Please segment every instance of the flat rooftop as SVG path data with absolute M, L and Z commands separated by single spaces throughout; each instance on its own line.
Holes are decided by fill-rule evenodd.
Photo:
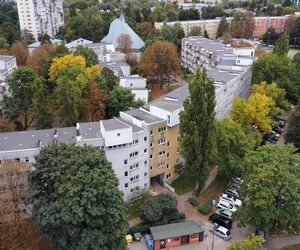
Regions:
M 138 108 L 137 109 L 133 109 L 123 112 L 137 119 L 138 120 L 143 121 L 147 124 L 151 124 L 159 122 L 164 121 L 164 119 L 162 119 L 149 113 Z
M 101 122 L 103 125 L 105 130 L 108 131 L 110 130 L 123 129 L 131 127 L 118 119 L 114 118 L 113 119 L 103 120 L 101 120 Z

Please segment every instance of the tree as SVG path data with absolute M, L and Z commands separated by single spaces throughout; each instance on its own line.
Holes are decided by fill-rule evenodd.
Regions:
M 108 101 L 107 112 L 109 117 L 111 117 L 118 116 L 120 111 L 125 111 L 132 107 L 136 108 L 145 104 L 134 100 L 135 96 L 131 91 L 130 89 L 119 86 L 117 86 L 110 92 Z
M 17 43 L 13 43 L 10 49 L 10 55 L 12 55 L 16 56 L 17 65 L 20 66 L 25 66 L 27 65 L 27 61 L 29 57 L 29 52 L 27 48 L 24 43 L 20 42 L 15 42 Z
M 4 97 L 2 101 L 2 105 L 4 113 L 4 116 L 8 118 L 13 121 L 19 125 L 21 129 L 27 130 L 33 122 L 34 118 L 31 111 L 33 98 L 34 94 L 33 85 L 37 77 L 36 73 L 30 68 L 26 67 L 18 67 L 7 79 L 8 88 L 8 92 Z
M 160 33 L 160 31 L 156 30 L 151 22 L 143 22 L 139 24 L 138 23 L 138 28 L 137 32 L 141 38 L 145 41 L 149 40 L 147 39 L 152 39 L 154 37 L 158 36 Z
M 247 153 L 254 149 L 256 142 L 255 137 L 253 133 L 246 133 L 241 125 L 227 118 L 216 122 L 216 141 L 215 145 L 217 153 L 216 162 L 219 168 L 218 174 L 223 178 L 228 181 L 232 179 L 233 177 L 241 175 L 243 173 L 243 169 L 241 164 L 243 159 Z
M 205 38 L 210 39 L 209 34 L 207 30 L 204 30 L 204 36 Z
M 181 154 L 185 160 L 185 164 L 184 166 L 187 173 L 193 178 L 195 185 L 195 191 L 197 195 L 200 193 L 204 186 L 210 171 L 210 163 L 212 159 L 215 130 L 215 114 L 214 110 L 215 106 L 215 92 L 213 79 L 209 78 L 205 69 L 199 69 L 194 78 L 189 85 L 190 98 L 186 99 L 184 103 L 184 110 L 180 114 L 180 132 L 181 138 L 180 142 Z
M 267 83 L 275 82 L 282 88 L 286 90 L 286 99 L 293 103 L 297 103 L 300 96 L 300 84 L 298 80 L 300 76 L 300 72 L 296 68 L 295 64 L 287 57 L 281 57 L 275 54 L 269 53 L 268 55 L 260 57 L 252 64 L 253 82 L 256 83 L 264 81 L 269 82 Z
M 49 110 L 49 105 L 50 107 L 49 100 L 49 94 L 47 86 L 46 86 L 41 78 L 37 78 L 34 83 L 33 90 L 34 90 L 33 103 L 33 107 L 32 107 L 35 119 L 35 128 L 38 129 L 42 129 L 51 128 L 53 119 L 52 114 Z
M 8 49 L 10 46 L 6 39 L 4 38 L 6 37 L 0 37 L 0 49 Z
M 273 82 L 269 84 L 266 82 L 261 82 L 258 84 L 253 84 L 251 89 L 251 93 L 254 94 L 262 94 L 267 96 L 268 97 L 272 98 L 275 103 L 276 107 L 280 109 L 279 112 L 283 110 L 287 110 L 290 108 L 290 104 L 285 100 L 286 91 L 278 86 L 275 82 Z
M 139 212 L 139 217 L 144 221 L 148 223 L 153 223 L 161 221 L 163 214 L 160 204 L 157 200 L 158 199 L 148 199 L 150 200 L 146 200 L 141 206 Z
M 233 106 L 231 112 L 231 116 L 234 121 L 240 124 L 244 128 L 250 130 L 254 124 L 257 126 L 261 132 L 272 131 L 273 119 L 272 121 L 271 114 L 272 109 L 274 106 L 274 102 L 272 98 L 265 96 L 267 95 L 256 93 L 258 94 L 253 94 L 246 100 L 241 99 L 236 97 L 233 100 Z
M 180 67 L 180 63 L 175 45 L 168 42 L 162 41 L 156 41 L 144 51 L 141 58 L 141 62 L 139 68 L 139 73 L 151 81 L 158 81 L 162 89 L 164 80 L 169 80 L 170 76 L 178 73 Z
M 164 25 L 162 26 L 161 33 L 165 40 L 176 45 L 178 52 L 180 52 L 181 48 L 181 41 L 185 36 L 184 30 L 183 29 L 181 25 L 176 23 L 177 24 L 171 25 L 173 26 L 164 24 Z
M 196 26 L 192 26 L 190 29 L 188 36 L 201 36 L 202 34 L 202 32 L 201 27 Z
M 54 58 L 49 71 L 49 76 L 51 81 L 55 81 L 57 78 L 60 72 L 61 71 L 67 67 L 70 66 L 76 66 L 83 70 L 85 69 L 86 65 L 85 59 L 83 56 L 77 55 L 65 55 L 65 56 Z
M 293 58 L 293 62 L 295 63 L 297 71 L 298 70 L 300 69 L 300 52 L 299 52 L 295 54 Z
M 264 243 L 264 241 L 261 236 L 254 235 L 253 234 L 241 240 L 231 242 L 230 246 L 229 246 L 228 250 L 265 250 L 267 249 L 262 246 Z
M 41 45 L 48 43 L 52 43 L 51 42 L 50 36 L 46 33 L 42 33 L 44 34 L 40 34 L 38 37 L 38 41 L 42 42 L 41 43 Z
M 109 92 L 113 90 L 113 88 L 119 84 L 119 76 L 118 78 L 110 68 L 104 67 L 101 72 L 101 76 L 104 78 L 106 86 Z M 102 89 L 106 90 L 103 88 L 102 88 Z
M 86 62 L 86 66 L 89 67 L 93 65 L 98 65 L 99 61 L 98 59 L 98 55 L 90 48 L 80 45 L 76 47 L 76 50 L 75 55 L 80 55 L 84 57 Z
M 286 34 L 282 34 L 279 39 L 276 43 L 274 49 L 273 48 L 273 53 L 278 55 L 279 56 L 286 56 L 288 54 L 289 48 L 289 40 L 287 35 Z
M 248 39 L 252 37 L 255 26 L 255 24 L 253 14 L 252 12 L 247 11 L 246 13 L 236 12 L 234 15 L 234 19 L 232 20 L 231 27 L 231 33 L 232 37 L 237 38 L 244 38 Z
M 126 34 L 121 34 L 118 38 L 117 40 L 118 44 L 118 49 L 123 53 L 127 55 L 129 55 L 132 51 L 132 43 L 133 43 L 131 39 L 130 35 Z
M 288 124 L 287 131 L 285 135 L 285 141 L 288 143 L 293 143 L 298 149 L 299 152 L 300 150 L 300 104 L 298 104 L 291 115 L 288 120 Z
M 28 30 L 25 29 L 21 31 L 21 41 L 26 45 L 27 45 L 31 44 L 35 42 L 35 39 L 32 33 Z
M 108 94 L 104 91 L 99 89 L 96 83 L 92 81 L 89 87 L 88 97 L 88 109 L 90 116 L 90 121 L 98 121 L 104 119 L 105 119 L 106 115 L 105 111 L 107 106 L 108 98 Z
M 152 13 L 152 21 L 153 23 L 157 22 L 161 22 L 164 21 L 164 17 L 165 19 L 164 15 L 163 10 L 160 4 L 158 3 L 156 3 L 155 7 Z
M 11 132 L 15 130 L 15 124 L 9 120 L 5 118 L 2 116 L 0 116 L 0 132 Z
M 299 232 L 300 228 L 300 218 L 294 214 L 300 214 L 300 203 L 299 199 L 300 181 L 300 155 L 295 153 L 296 149 L 294 146 L 290 145 L 267 144 L 253 151 L 246 156 L 244 160 L 244 166 L 246 170 L 243 181 L 247 184 L 241 187 L 240 191 L 242 196 L 247 197 L 242 207 L 237 212 L 237 219 L 239 219 L 242 225 L 251 225 L 260 230 L 268 232 L 269 230 L 275 231 L 285 229 L 295 232 Z
M 226 16 L 223 16 L 219 24 L 216 36 L 216 38 L 222 37 L 224 34 L 229 32 L 229 25 L 227 21 Z
M 37 221 L 39 234 L 50 242 L 57 249 L 101 249 L 105 250 L 114 249 L 126 250 L 125 237 L 128 229 L 126 205 L 123 200 L 122 195 L 118 188 L 119 182 L 110 164 L 105 156 L 105 152 L 94 147 L 88 146 L 81 147 L 73 145 L 60 144 L 59 145 L 54 144 L 43 148 L 37 157 L 34 166 L 36 170 L 30 174 L 29 179 L 30 184 L 29 195 L 29 200 L 32 204 L 32 213 Z
M 63 44 L 61 44 L 57 46 L 56 49 L 55 53 L 55 57 L 62 57 L 66 55 L 70 54 L 70 52 L 68 48 Z

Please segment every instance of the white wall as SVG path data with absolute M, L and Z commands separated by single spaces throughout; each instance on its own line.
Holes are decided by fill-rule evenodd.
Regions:
M 149 92 L 148 89 L 143 89 L 139 90 L 133 89 L 131 90 L 132 92 L 135 96 L 135 100 L 139 100 L 138 99 L 142 100 L 146 103 L 148 103 Z
M 253 48 L 235 48 L 234 50 L 234 54 L 241 56 L 245 56 L 254 57 L 255 49 Z
M 105 147 L 113 146 L 115 145 L 124 144 L 132 142 L 132 127 L 122 128 L 123 129 L 105 130 L 101 120 L 100 122 L 101 124 L 101 132 L 104 138 L 105 142 Z
M 146 88 L 146 79 L 141 77 L 137 75 L 131 75 L 131 76 L 124 78 L 121 77 L 120 80 L 120 86 L 128 88 Z

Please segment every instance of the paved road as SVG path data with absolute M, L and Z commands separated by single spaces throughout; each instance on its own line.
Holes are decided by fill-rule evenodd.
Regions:
M 266 246 L 268 250 L 280 250 L 282 247 L 290 245 L 299 244 L 300 244 L 300 235 L 295 235 L 297 236 L 288 236 L 284 237 L 270 238 L 268 240 L 267 246 Z

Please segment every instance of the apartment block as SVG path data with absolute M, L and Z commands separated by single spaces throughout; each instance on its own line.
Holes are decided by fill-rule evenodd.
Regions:
M 51 37 L 54 37 L 57 33 L 59 29 L 64 23 L 64 16 L 62 0 L 17 0 L 18 13 L 21 32 L 25 30 L 30 32 L 34 36 L 36 40 L 40 34 L 47 34 Z
M 1 55 L 0 56 L 0 100 L 2 99 L 2 95 L 6 92 L 7 88 L 6 79 L 13 71 L 13 70 L 17 68 L 17 65 L 15 56 Z
M 139 194 L 144 189 L 149 189 L 149 160 L 148 143 L 149 137 L 147 131 L 123 119 L 116 119 L 104 120 L 99 122 L 85 123 L 78 123 L 76 127 L 61 128 L 31 131 L 3 133 L 0 134 L 0 160 L 11 159 L 28 163 L 35 163 L 34 157 L 38 154 L 43 147 L 51 144 L 62 143 L 74 144 L 79 146 L 90 145 L 105 150 L 107 159 L 111 162 L 114 171 L 119 179 L 119 189 L 123 192 L 125 200 L 128 200 Z

